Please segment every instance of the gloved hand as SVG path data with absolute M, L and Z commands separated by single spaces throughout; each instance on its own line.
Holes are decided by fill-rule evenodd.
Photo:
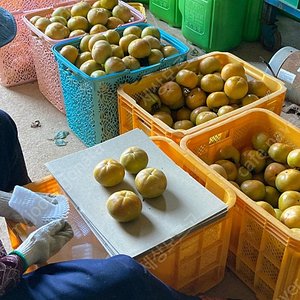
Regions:
M 70 225 L 63 219 L 58 219 L 51 222 L 41 227 L 35 231 L 31 233 L 28 238 L 15 250 L 23 255 L 28 265 L 37 264 L 42 263 L 46 261 L 60 250 L 73 236 L 73 231 Z
M 50 203 L 45 199 L 36 193 L 28 189 L 21 186 L 16 185 L 14 188 L 11 199 L 9 201 L 9 206 L 16 211 L 25 218 L 30 221 L 38 228 L 44 225 L 49 223 L 53 220 L 60 219 L 67 219 L 69 211 L 69 204 L 67 198 L 63 195 L 57 195 L 55 204 Z
M 32 222 L 31 222 L 25 218 L 9 206 L 9 200 L 11 199 L 12 195 L 11 193 L 0 191 L 0 216 L 4 217 L 18 223 L 19 222 L 23 223 L 26 225 L 33 226 Z M 42 197 L 47 201 L 52 204 L 57 204 L 56 195 L 47 193 L 37 193 L 38 195 Z

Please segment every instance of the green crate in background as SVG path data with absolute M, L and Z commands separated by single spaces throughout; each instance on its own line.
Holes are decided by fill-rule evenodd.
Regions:
M 149 9 L 157 19 L 164 21 L 173 27 L 181 27 L 182 23 L 182 17 L 181 13 L 179 9 L 179 0 L 149 0 Z
M 137 2 L 147 4 L 149 4 L 149 0 L 136 0 L 138 1 L 132 0 L 128 0 L 123 2 Z
M 248 42 L 252 42 L 256 41 L 260 38 L 261 34 L 262 23 L 261 22 L 262 11 L 264 2 L 263 0 L 247 0 L 246 15 L 245 15 L 243 32 L 242 39 L 244 41 Z
M 186 38 L 189 43 L 199 46 L 204 52 L 219 51 L 227 51 L 238 46 L 242 40 L 244 21 L 246 13 L 247 0 L 241 0 L 179 0 L 179 8 L 182 15 L 182 28 L 181 26 L 182 35 Z

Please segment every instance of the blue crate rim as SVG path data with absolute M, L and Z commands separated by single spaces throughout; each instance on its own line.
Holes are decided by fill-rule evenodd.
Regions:
M 78 45 L 79 41 L 83 38 L 83 36 L 72 39 L 68 39 L 67 41 L 63 41 L 56 44 L 52 46 L 52 51 L 54 55 L 56 60 L 60 60 L 64 65 L 74 73 L 86 79 L 94 81 L 101 80 L 109 78 L 117 77 L 121 75 L 132 74 L 148 69 L 155 69 L 159 66 L 164 62 L 167 62 L 172 59 L 179 58 L 183 55 L 187 54 L 189 52 L 189 48 L 184 44 L 180 41 L 159 28 L 158 29 L 161 34 L 161 38 L 172 45 L 176 47 L 180 52 L 176 54 L 163 59 L 159 63 L 149 66 L 143 67 L 139 69 L 132 71 L 128 69 L 124 71 L 117 73 L 110 74 L 100 77 L 93 77 L 89 76 L 81 71 L 73 64 L 63 57 L 59 52 L 62 47 L 66 45 L 74 44 Z M 132 25 L 130 24 L 120 26 L 114 30 L 123 32 L 127 27 L 135 26 L 144 27 L 142 28 L 149 27 L 154 27 L 153 25 L 146 23 L 137 23 Z

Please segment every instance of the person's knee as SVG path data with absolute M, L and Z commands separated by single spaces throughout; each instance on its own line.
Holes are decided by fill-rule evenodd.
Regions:
M 0 109 L 0 118 L 2 119 L 3 118 L 7 118 L 9 115 L 4 111 Z
M 3 120 L 3 122 L 9 122 L 11 118 L 9 114 L 4 111 L 0 109 L 0 120 Z
M 145 268 L 136 261 L 136 260 L 129 256 L 127 255 L 121 254 L 114 257 L 113 258 L 117 261 L 125 268 L 130 268 L 131 271 L 138 271 L 138 272 L 144 269 Z
M 113 257 L 116 261 L 117 262 L 120 269 L 124 275 L 127 279 L 132 278 L 130 279 L 137 278 L 142 279 L 143 277 L 147 277 L 148 279 L 149 273 L 145 267 L 129 256 L 125 255 L 118 255 L 114 257 Z
M 118 261 L 121 261 L 125 263 L 132 264 L 137 264 L 135 263 L 139 264 L 136 261 L 136 260 L 129 256 L 124 254 L 121 254 L 111 257 Z
M 7 131 L 14 134 L 16 133 L 16 125 L 12 118 L 11 118 L 9 114 L 4 111 L 0 109 L 0 130 L 3 130 L 3 132 L 7 133 Z

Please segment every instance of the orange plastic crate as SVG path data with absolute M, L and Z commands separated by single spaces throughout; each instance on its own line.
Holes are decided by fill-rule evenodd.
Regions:
M 299 300 L 299 293 L 295 293 L 300 275 L 300 235 L 295 233 L 260 207 L 252 200 L 218 174 L 219 180 L 225 182 L 229 188 L 233 188 L 237 196 L 235 205 L 233 209 L 233 220 L 227 264 L 237 275 L 243 281 L 256 293 L 257 298 L 261 300 L 280 299 Z M 294 148 L 300 148 L 300 130 L 295 126 L 273 112 L 263 109 L 252 109 L 235 116 L 185 137 L 181 140 L 180 145 L 188 155 L 198 160 L 197 167 L 206 168 L 206 172 L 216 174 L 200 157 L 207 157 L 213 160 L 217 149 L 223 145 L 233 145 L 240 150 L 251 145 L 251 137 L 255 132 L 262 131 L 267 132 L 275 142 L 287 143 Z
M 180 140 L 185 136 L 222 121 L 234 115 L 236 115 L 252 108 L 265 108 L 274 112 L 280 115 L 286 92 L 286 88 L 282 82 L 255 67 L 239 58 L 227 52 L 212 52 L 210 53 L 151 74 L 143 77 L 139 82 L 135 82 L 131 84 L 123 84 L 118 90 L 119 124 L 119 132 L 121 134 L 136 128 L 142 129 L 148 136 L 164 136 L 173 140 L 179 144 Z M 137 103 L 141 96 L 145 92 L 156 92 L 161 84 L 170 80 L 174 80 L 176 73 L 180 70 L 186 68 L 192 70 L 197 69 L 199 63 L 204 57 L 212 56 L 216 57 L 221 61 L 222 65 L 233 62 L 239 62 L 244 66 L 247 75 L 249 79 L 253 78 L 263 81 L 270 89 L 271 93 L 253 103 L 235 110 L 222 116 L 216 118 L 201 125 L 199 125 L 187 130 L 175 130 L 153 116 L 140 107 Z
M 227 188 L 225 184 L 221 181 L 213 174 L 207 174 L 206 170 L 200 165 L 196 166 L 196 161 L 185 155 L 185 153 L 175 142 L 164 137 L 152 137 L 153 142 L 178 165 L 182 168 L 221 200 L 228 205 L 228 211 L 225 217 L 200 229 L 190 233 L 177 240 L 156 249 L 147 255 L 139 259 L 139 262 L 145 266 L 151 272 L 166 283 L 177 290 L 191 294 L 195 294 L 202 293 L 213 287 L 223 279 L 225 272 L 228 249 L 232 220 L 232 209 L 235 203 L 236 197 L 233 190 Z M 57 193 L 63 193 L 59 185 L 51 175 L 41 180 L 27 185 L 27 187 L 36 192 Z M 16 239 L 12 233 L 11 239 Z
M 186 155 L 184 151 L 173 141 L 167 138 L 157 136 L 151 138 L 160 149 L 179 166 L 220 199 L 228 205 L 228 212 L 225 218 L 219 220 L 198 230 L 155 251 L 147 255 L 140 260 L 152 273 L 175 289 L 188 294 L 195 294 L 202 293 L 213 287 L 223 279 L 225 270 L 228 247 L 230 233 L 231 229 L 232 217 L 231 211 L 235 202 L 235 196 L 232 190 L 227 188 L 225 184 L 218 179 L 214 174 L 207 174 L 206 170 L 199 165 L 195 166 L 198 163 L 194 159 Z

